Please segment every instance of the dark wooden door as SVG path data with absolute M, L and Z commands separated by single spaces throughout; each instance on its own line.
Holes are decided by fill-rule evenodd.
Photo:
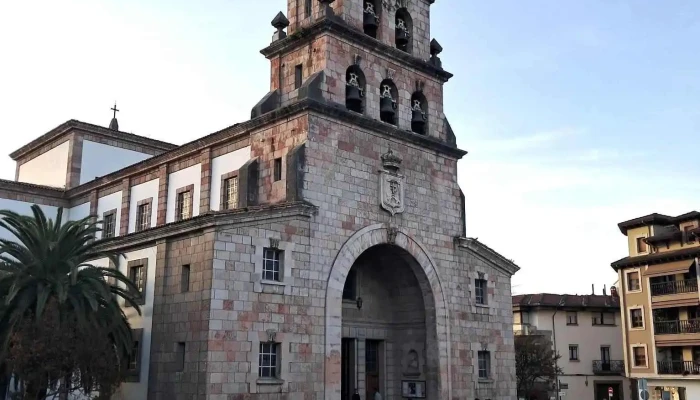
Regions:
M 366 372 L 365 379 L 366 395 L 365 399 L 373 400 L 375 391 L 376 389 L 380 389 L 379 380 L 379 367 L 380 369 L 379 357 L 380 341 L 374 340 L 367 340 L 365 350 L 365 362 Z
M 600 383 L 596 385 L 595 400 L 622 400 L 621 393 L 621 387 L 620 383 Z M 608 391 L 611 386 L 613 389 L 613 396 L 609 398 Z
M 354 392 L 355 381 L 353 372 L 354 370 L 355 358 L 354 356 L 355 352 L 354 339 L 347 338 L 343 338 L 341 345 L 341 400 L 351 400 L 352 395 Z

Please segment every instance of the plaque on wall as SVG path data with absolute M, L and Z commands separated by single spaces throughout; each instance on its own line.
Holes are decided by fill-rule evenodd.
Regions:
M 403 380 L 402 383 L 402 397 L 407 398 L 425 398 L 425 381 L 411 380 Z
M 399 172 L 402 159 L 390 150 L 381 157 L 383 166 L 383 170 L 380 171 L 380 201 L 382 207 L 393 215 L 404 212 L 404 182 L 403 177 Z

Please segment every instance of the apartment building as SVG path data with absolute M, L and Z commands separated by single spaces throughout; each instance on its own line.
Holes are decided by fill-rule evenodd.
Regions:
M 623 310 L 622 319 L 626 375 L 632 378 L 646 378 L 652 400 L 661 399 L 685 400 L 700 399 L 700 299 L 698 291 L 698 275 L 697 260 L 700 255 L 699 232 L 700 213 L 694 211 L 674 217 L 655 213 L 618 224 L 621 233 L 627 236 L 628 256 L 612 263 L 619 276 L 621 304 Z
M 514 328 L 515 335 L 544 335 L 551 340 L 555 349 L 561 356 L 557 365 L 564 371 L 558 378 L 558 393 L 550 393 L 550 398 L 556 398 L 560 400 L 594 400 L 609 399 L 609 388 L 613 389 L 613 400 L 629 399 L 632 392 L 628 379 L 624 377 L 622 338 L 619 326 L 621 322 L 619 300 L 613 288 L 613 295 L 587 295 L 531 294 L 513 296 Z

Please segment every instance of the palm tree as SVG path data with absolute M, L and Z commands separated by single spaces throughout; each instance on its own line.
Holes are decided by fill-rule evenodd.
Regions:
M 8 210 L 0 210 L 0 228 L 7 229 L 14 239 L 0 239 L 0 365 L 5 364 L 12 373 L 26 384 L 25 397 L 32 400 L 43 397 L 47 388 L 62 377 L 80 375 L 80 387 L 88 394 L 96 384 L 90 374 L 90 367 L 60 360 L 41 360 L 42 371 L 23 371 L 22 364 L 12 357 L 12 341 L 22 340 L 22 333 L 28 334 L 28 323 L 40 328 L 51 320 L 80 340 L 81 334 L 86 338 L 104 337 L 119 364 L 117 367 L 124 371 L 133 346 L 130 325 L 118 302 L 119 297 L 140 313 L 136 298 L 138 291 L 132 282 L 116 269 L 100 267 L 91 264 L 94 260 L 106 258 L 118 265 L 118 253 L 102 250 L 102 242 L 94 240 L 100 224 L 89 217 L 78 221 L 62 221 L 63 209 L 58 209 L 55 221 L 47 218 L 39 206 L 32 205 L 33 216 L 24 216 Z M 59 362 L 61 366 L 50 364 Z M 61 371 L 57 379 L 56 371 Z M 26 372 L 32 377 L 23 376 Z

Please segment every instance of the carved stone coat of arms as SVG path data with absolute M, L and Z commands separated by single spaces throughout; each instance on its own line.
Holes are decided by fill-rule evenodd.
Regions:
M 380 171 L 380 195 L 381 207 L 388 211 L 393 215 L 404 212 L 404 182 L 403 177 L 399 172 L 399 167 L 401 163 L 401 158 L 390 150 L 386 154 L 382 155 L 382 159 L 384 170 Z

